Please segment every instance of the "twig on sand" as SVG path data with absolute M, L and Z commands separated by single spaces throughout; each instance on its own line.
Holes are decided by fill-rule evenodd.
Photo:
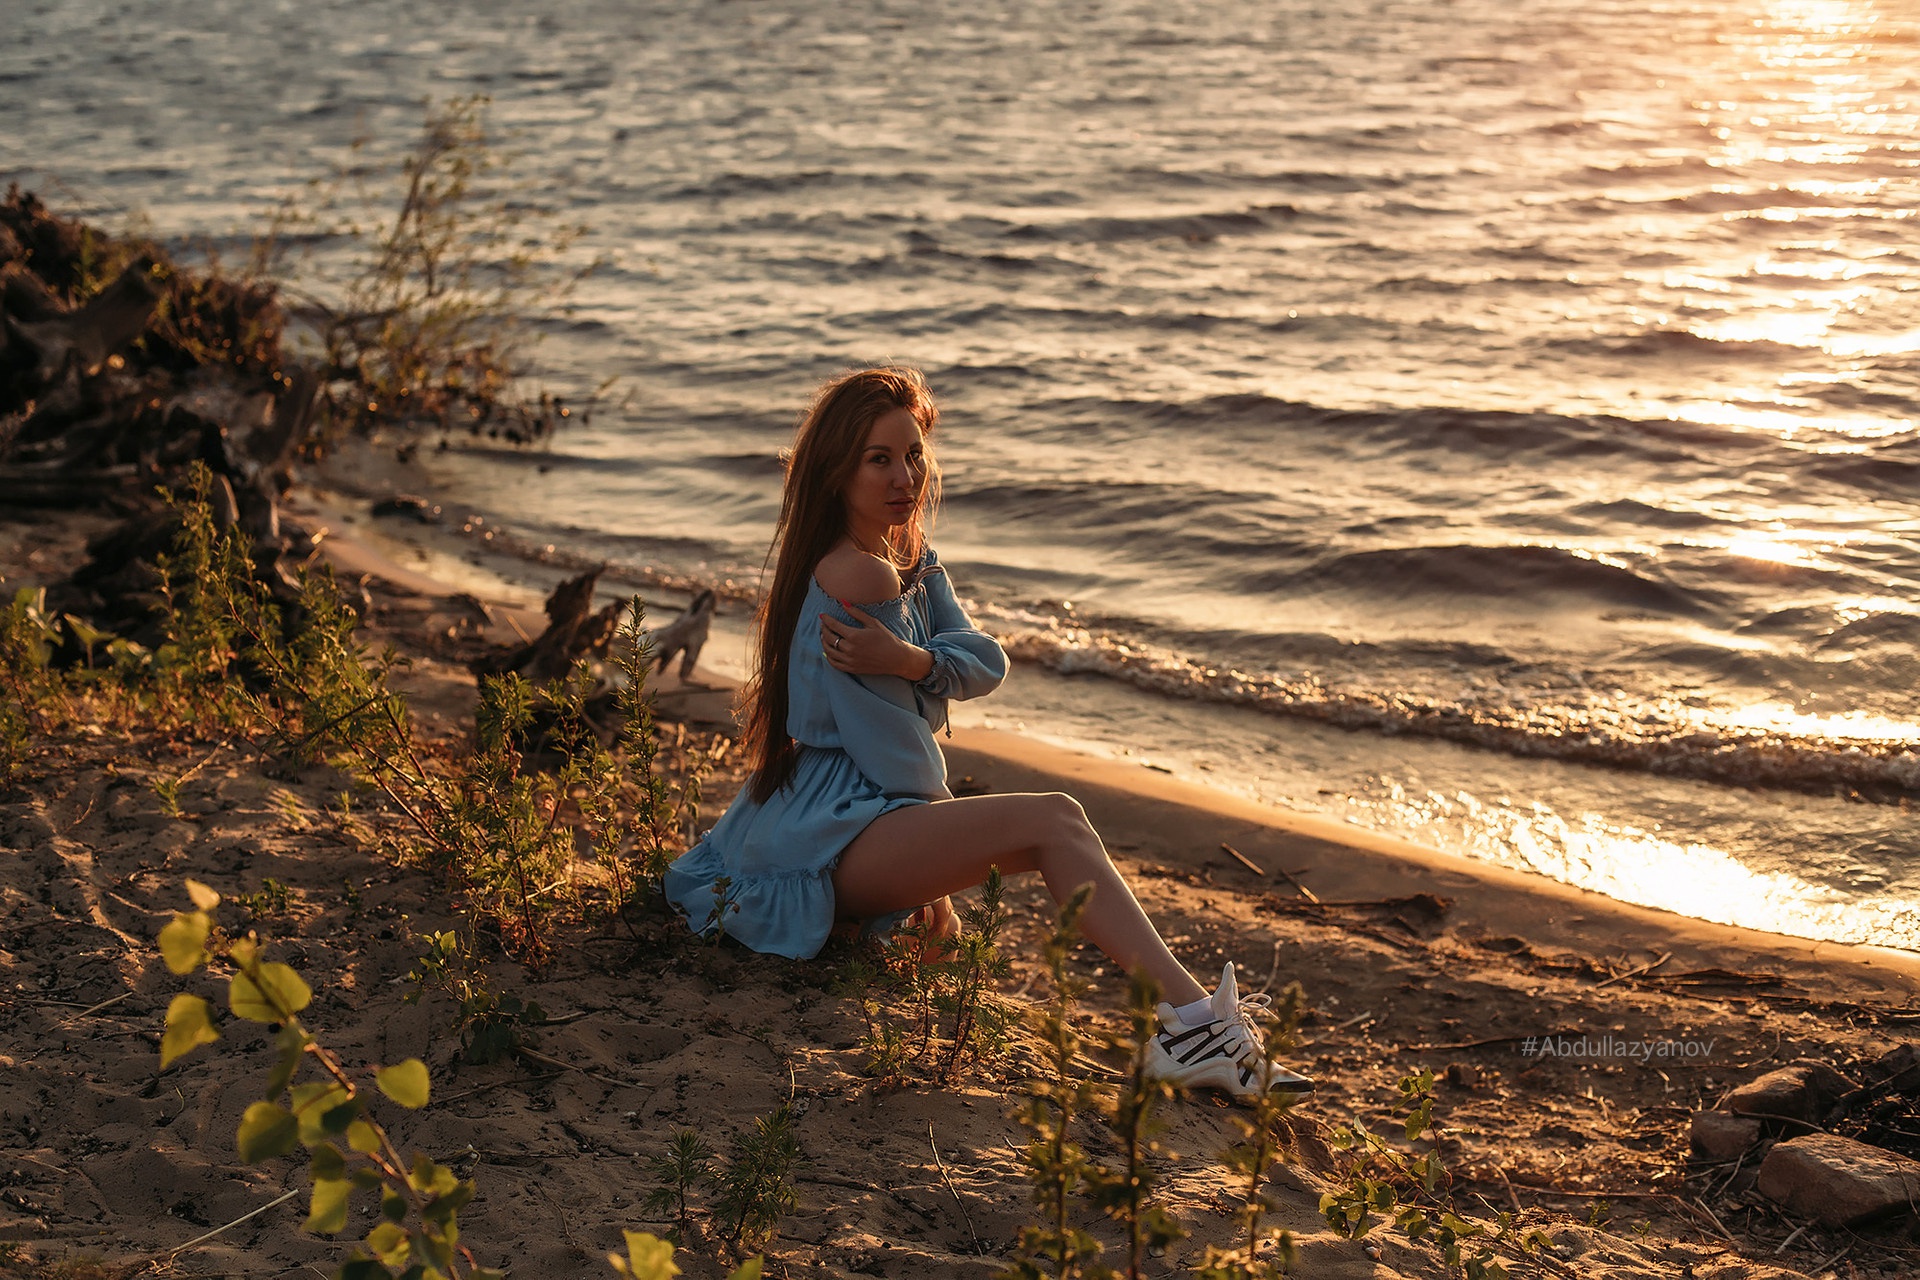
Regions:
M 30 1156 L 16 1152 L 0 1152 L 0 1155 L 7 1159 L 33 1165 L 63 1177 L 70 1176 L 75 1170 L 62 1168 L 49 1164 Z
M 64 1018 L 58 1025 L 64 1026 L 117 1004 L 129 998 L 135 993 L 130 990 Z
M 1468 1050 L 1523 1042 L 1530 1039 L 1539 1040 L 1551 1040 L 1570 1033 L 1559 1031 L 1544 1035 L 1511 1035 L 1473 1041 L 1430 1044 L 1408 1045 L 1405 1050 L 1410 1053 Z
M 1221 841 L 1220 848 L 1257 876 L 1262 876 L 1266 874 L 1257 864 L 1229 844 Z
M 1741 1171 L 1748 1152 L 1743 1150 L 1734 1161 L 1731 1170 L 1719 1186 L 1711 1194 L 1716 1194 L 1724 1193 Z
M 1724 1226 L 1710 1208 L 1702 1201 L 1697 1199 L 1690 1202 L 1675 1196 L 1675 1199 L 1684 1205 L 1690 1204 L 1699 1208 L 1724 1238 L 1737 1245 L 1738 1241 Z
M 528 1085 L 541 1083 L 557 1078 L 567 1072 L 557 1070 L 529 1076 L 517 1077 L 496 1081 L 465 1090 L 459 1093 L 431 1099 L 429 1105 L 435 1107 L 444 1106 L 498 1088 L 515 1085 Z
M 1669 951 L 1662 954 L 1655 960 L 1650 963 L 1631 970 L 1614 975 L 1596 984 L 1596 989 L 1607 986 L 1615 982 L 1647 973 L 1661 966 L 1671 958 L 1673 952 Z
M 881 1188 L 838 1175 L 808 1170 L 795 1175 L 798 1181 L 869 1193 L 878 1193 Z
M 967 1226 L 975 1254 L 984 1255 L 985 1251 L 976 1233 L 965 1205 L 952 1181 L 935 1143 L 932 1120 L 928 1120 L 929 1144 L 944 1182 L 960 1211 Z
M 609 1086 L 621 1088 L 656 1089 L 656 1085 L 610 1076 L 542 1054 L 524 1047 L 515 1048 L 515 1053 L 524 1060 L 564 1072 L 576 1072 Z
M 1839 1251 L 1833 1255 L 1817 1263 L 1806 1271 L 1809 1276 L 1818 1275 L 1839 1261 L 1849 1253 L 1854 1246 L 1854 1242 L 1849 1242 Z
M 1277 867 L 1274 873 L 1283 878 L 1297 890 L 1299 894 L 1312 903 L 1317 905 L 1321 902 L 1316 895 L 1300 881 L 1296 878 L 1296 874 Z
M 1514 1187 L 1504 1168 L 1498 1165 L 1493 1165 L 1494 1170 L 1499 1176 L 1506 1190 L 1516 1218 L 1523 1212 L 1522 1207 Z
M 220 752 L 228 748 L 232 742 L 231 737 L 218 743 L 202 758 L 174 780 L 175 785 L 182 785 L 196 777 Z
M 212 1238 L 297 1196 L 302 1189 L 296 1187 L 272 1201 L 249 1212 L 186 1243 L 153 1255 L 142 1265 L 149 1265 L 169 1259 Z

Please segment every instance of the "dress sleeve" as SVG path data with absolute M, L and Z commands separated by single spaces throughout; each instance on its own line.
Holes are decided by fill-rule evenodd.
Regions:
M 955 597 L 946 572 L 936 565 L 926 578 L 925 588 L 930 636 L 926 645 L 933 658 L 933 668 L 915 687 L 933 697 L 952 700 L 974 699 L 992 692 L 1004 681 L 1010 665 L 1002 647 L 990 636 L 977 629 Z
M 911 796 L 931 800 L 952 798 L 946 786 L 946 765 L 929 725 L 916 706 L 908 682 L 898 677 L 858 677 L 822 665 L 820 674 L 842 746 L 862 774 L 889 796 Z M 905 705 L 889 696 L 888 683 L 895 686 Z

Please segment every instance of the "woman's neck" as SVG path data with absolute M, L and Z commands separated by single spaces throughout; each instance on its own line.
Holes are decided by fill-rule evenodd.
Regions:
M 857 549 L 866 554 L 891 563 L 891 546 L 884 532 L 877 534 L 871 531 L 859 531 L 848 526 L 844 534 L 847 541 Z

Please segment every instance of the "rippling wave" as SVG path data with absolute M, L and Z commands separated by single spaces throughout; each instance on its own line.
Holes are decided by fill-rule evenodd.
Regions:
M 1476 701 L 1450 701 L 1410 694 L 1330 688 L 1311 678 L 1293 680 L 1204 665 L 1188 657 L 1072 628 L 1009 630 L 1001 636 L 1011 656 L 1068 675 L 1098 675 L 1161 695 L 1228 705 L 1316 721 L 1344 729 L 1430 737 L 1513 754 L 1702 780 L 1728 785 L 1848 793 L 1855 798 L 1900 804 L 1920 791 L 1920 759 L 1911 742 L 1836 740 L 1714 723 L 1678 704 L 1651 707 L 1640 703 L 1569 702 L 1488 695 Z

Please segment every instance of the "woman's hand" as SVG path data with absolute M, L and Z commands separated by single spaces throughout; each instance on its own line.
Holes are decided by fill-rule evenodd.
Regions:
M 822 650 L 829 664 L 836 669 L 855 675 L 896 675 L 917 683 L 931 673 L 934 658 L 928 651 L 901 639 L 882 624 L 856 607 L 840 600 L 841 605 L 857 620 L 853 625 L 843 623 L 825 614 L 820 614 Z

